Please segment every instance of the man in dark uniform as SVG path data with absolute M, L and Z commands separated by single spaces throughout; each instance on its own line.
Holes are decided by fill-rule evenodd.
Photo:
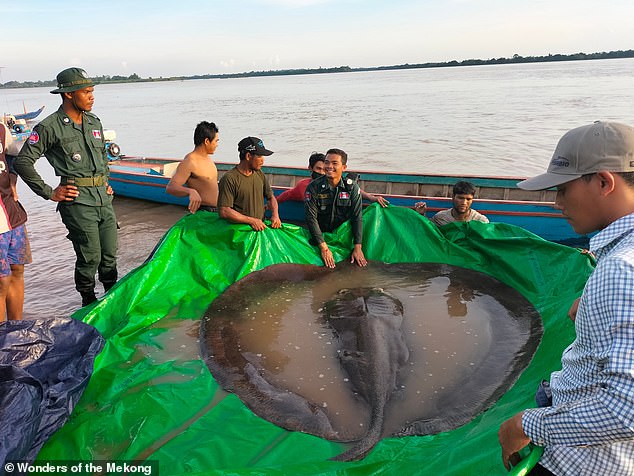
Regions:
M 68 237 L 73 244 L 77 259 L 75 266 L 75 284 L 82 297 L 82 306 L 95 302 L 95 272 L 99 272 L 99 279 L 107 292 L 117 281 L 116 255 L 117 241 L 117 224 L 112 202 L 112 189 L 108 184 L 109 170 L 102 125 L 98 117 L 90 113 L 94 102 L 94 83 L 82 68 L 68 68 L 57 75 L 58 88 L 50 92 L 61 95 L 62 103 L 59 109 L 35 126 L 29 138 L 14 163 L 15 170 L 30 188 L 41 197 L 58 203 L 57 209 L 69 233 Z M 34 164 L 44 154 L 60 180 L 60 184 L 54 189 L 43 181 L 42 177 L 36 172 Z
M 323 237 L 321 232 L 331 232 L 347 220 L 351 220 L 354 245 L 351 257 L 351 263 L 355 262 L 360 266 L 365 266 L 367 263 L 362 250 L 362 200 L 359 186 L 356 181 L 348 177 L 343 180 L 342 175 L 347 167 L 347 154 L 341 149 L 329 149 L 325 158 L 325 175 L 314 180 L 308 185 L 305 194 L 305 214 L 308 228 L 312 237 L 311 242 L 319 247 L 324 264 L 330 268 L 334 268 L 335 264 L 333 256 Z

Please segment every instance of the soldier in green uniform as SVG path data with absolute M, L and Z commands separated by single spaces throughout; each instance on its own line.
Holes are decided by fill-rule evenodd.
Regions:
M 335 268 L 334 257 L 322 235 L 323 232 L 331 232 L 347 220 L 351 221 L 354 244 L 351 256 L 351 263 L 355 262 L 360 266 L 366 266 L 367 262 L 362 251 L 362 200 L 359 186 L 356 181 L 349 177 L 343 178 L 343 173 L 347 167 L 347 155 L 342 149 L 329 149 L 326 155 L 324 163 L 325 175 L 315 179 L 308 186 L 305 193 L 305 215 L 308 229 L 311 235 L 311 244 L 318 246 L 324 263 L 329 268 Z
M 75 285 L 82 297 L 83 306 L 95 301 L 95 276 L 97 272 L 106 292 L 114 285 L 117 279 L 116 255 L 117 243 L 117 221 L 112 204 L 113 192 L 108 183 L 109 170 L 102 125 L 98 117 L 90 112 L 94 102 L 94 83 L 82 68 L 68 68 L 56 75 L 58 86 L 51 94 L 60 94 L 62 103 L 59 109 L 35 126 L 31 134 L 14 163 L 15 170 L 28 186 L 38 195 L 48 200 L 58 202 L 57 209 L 68 231 L 68 237 L 73 244 L 76 256 L 75 271 Z M 45 182 L 35 169 L 34 164 L 43 154 L 60 178 L 60 184 L 54 189 Z

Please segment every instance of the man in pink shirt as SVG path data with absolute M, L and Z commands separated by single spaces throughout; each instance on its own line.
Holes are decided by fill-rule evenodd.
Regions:
M 280 195 L 277 198 L 278 203 L 291 200 L 292 201 L 304 201 L 304 194 L 308 185 L 312 180 L 325 174 L 324 163 L 325 155 L 314 151 L 309 158 L 309 168 L 311 171 L 311 177 L 309 178 L 303 179 L 296 184 L 294 188 L 285 191 Z
M 325 174 L 325 164 L 324 166 L 325 155 L 314 151 L 309 158 L 309 170 L 311 170 L 311 177 L 299 181 L 294 188 L 285 191 L 277 197 L 278 204 L 287 201 L 303 201 L 305 192 L 308 185 L 311 181 Z M 387 207 L 389 202 L 382 196 L 371 194 L 361 190 L 362 199 L 372 202 L 377 202 L 383 207 Z

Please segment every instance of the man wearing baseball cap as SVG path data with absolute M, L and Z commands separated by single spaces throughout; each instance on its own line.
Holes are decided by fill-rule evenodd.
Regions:
M 225 173 L 219 182 L 218 211 L 220 217 L 233 223 L 249 224 L 254 231 L 261 231 L 265 229 L 264 219 L 266 198 L 272 213 L 270 228 L 281 228 L 281 223 L 278 212 L 278 205 L 268 181 L 261 169 L 264 163 L 264 157 L 272 155 L 272 151 L 266 149 L 261 139 L 254 137 L 246 137 L 238 143 L 240 162 L 237 166 Z
M 507 468 L 517 460 L 517 452 L 530 443 L 545 447 L 539 465 L 529 474 L 583 475 L 634 474 L 634 127 L 614 122 L 596 122 L 570 131 L 560 139 L 546 173 L 518 183 L 518 187 L 528 190 L 538 190 L 557 187 L 556 208 L 560 210 L 577 233 L 584 234 L 599 231 L 590 241 L 590 249 L 597 258 L 597 266 L 585 286 L 575 317 L 576 338 L 562 355 L 562 370 L 551 373 L 552 406 L 526 410 L 517 414 L 502 424 L 499 433 L 503 463 Z
M 62 103 L 59 109 L 35 126 L 31 134 L 14 163 L 15 170 L 32 190 L 41 197 L 58 203 L 57 208 L 66 227 L 76 255 L 74 279 L 77 291 L 81 294 L 83 306 L 95 301 L 95 276 L 97 272 L 106 292 L 114 285 L 117 279 L 116 255 L 117 243 L 117 226 L 115 213 L 112 204 L 112 189 L 108 184 L 109 169 L 102 124 L 97 116 L 91 113 L 94 101 L 94 83 L 82 68 L 72 67 L 57 74 L 57 88 L 50 93 L 60 95 Z M 35 163 L 43 154 L 61 180 L 56 189 L 45 183 L 35 168 Z

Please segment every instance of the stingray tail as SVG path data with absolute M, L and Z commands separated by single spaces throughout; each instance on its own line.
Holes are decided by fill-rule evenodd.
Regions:
M 382 435 L 383 419 L 381 417 L 372 422 L 369 430 L 361 440 L 349 449 L 342 453 L 330 459 L 332 461 L 354 461 L 362 459 L 369 453 L 380 440 Z

